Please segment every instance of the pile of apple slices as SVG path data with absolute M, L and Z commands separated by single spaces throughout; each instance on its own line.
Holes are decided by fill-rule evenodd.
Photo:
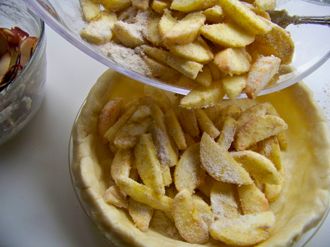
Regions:
M 81 31 L 81 37 L 90 43 L 99 45 L 113 42 L 128 49 L 132 49 L 141 56 L 149 69 L 152 77 L 177 86 L 192 89 L 190 98 L 180 104 L 187 108 L 196 108 L 212 106 L 225 95 L 229 98 L 233 99 L 244 93 L 250 98 L 255 98 L 263 89 L 277 82 L 282 70 L 286 68 L 291 63 L 294 52 L 294 43 L 289 33 L 285 30 L 272 22 L 267 11 L 273 9 L 277 3 L 273 0 L 252 0 L 247 1 L 233 0 L 175 0 L 171 1 L 155 0 L 128 0 L 124 1 L 112 0 L 81 0 L 81 7 L 83 16 L 87 24 Z M 197 102 L 196 95 L 205 99 Z M 190 102 L 192 97 L 195 102 Z
M 252 99 L 224 101 L 217 105 L 206 109 L 188 110 L 179 106 L 177 96 L 146 87 L 145 96 L 128 102 L 118 98 L 109 100 L 101 110 L 98 120 L 98 131 L 104 143 L 115 156 L 109 167 L 111 178 L 103 198 L 106 203 L 127 211 L 136 227 L 142 231 L 148 231 L 149 227 L 160 233 L 173 239 L 178 239 L 195 244 L 207 243 L 211 238 L 229 245 L 242 246 L 251 246 L 266 240 L 270 237 L 276 218 L 270 206 L 281 194 L 284 178 L 284 170 L 281 159 L 281 150 L 286 148 L 285 130 L 289 127 L 270 103 L 258 103 Z M 88 165 L 89 159 L 83 165 Z
M 17 76 L 21 72 L 24 67 L 29 61 L 33 54 L 35 49 L 38 42 L 38 38 L 30 36 L 28 33 L 17 27 L 10 28 L 12 29 L 4 28 L 0 28 L 0 91 L 7 87 Z

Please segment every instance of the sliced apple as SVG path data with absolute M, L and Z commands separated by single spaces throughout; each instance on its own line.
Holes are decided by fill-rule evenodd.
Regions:
M 159 26 L 159 32 L 162 38 L 163 40 L 167 34 L 174 26 L 177 22 L 176 18 L 173 17 L 171 13 L 168 9 L 165 9 L 163 14 L 159 22 L 158 28 Z
M 94 44 L 103 44 L 111 40 L 113 35 L 112 31 L 112 27 L 113 27 L 117 19 L 115 13 L 108 13 L 104 11 L 102 13 L 95 18 L 85 27 L 80 31 L 80 36 L 87 41 Z
M 117 121 L 109 127 L 106 131 L 104 135 L 104 138 L 111 143 L 114 139 L 117 133 L 126 123 L 134 113 L 138 106 L 136 103 L 134 103 L 119 117 L 118 117 Z
M 151 125 L 150 131 L 157 150 L 158 159 L 159 159 L 162 166 L 166 166 L 171 167 L 175 166 L 178 160 L 178 157 L 171 143 L 171 140 L 168 134 L 166 127 L 164 115 L 159 106 L 155 104 L 152 104 L 148 106 L 150 106 L 151 112 L 153 118 L 153 122 Z
M 5 35 L 2 30 L 4 29 L 0 29 L 0 57 L 1 57 L 7 53 L 9 49 L 9 44 L 7 39 Z
M 254 4 L 255 4 L 257 8 L 267 11 L 270 10 L 274 10 L 276 7 L 276 0 L 255 0 Z
M 272 211 L 262 212 L 263 213 L 244 215 L 236 218 L 226 219 L 222 218 L 216 221 L 211 225 L 210 229 L 210 233 L 213 238 L 221 241 L 229 245 L 240 246 L 252 246 L 265 240 L 270 236 L 270 232 L 275 223 L 275 216 Z
M 193 138 L 199 137 L 200 131 L 198 124 L 196 114 L 194 110 L 190 110 L 183 108 L 179 108 L 179 120 L 184 131 L 186 133 Z
M 251 119 L 252 121 L 255 117 L 262 116 L 263 116 L 270 113 L 269 110 L 269 109 L 273 107 L 270 103 L 266 102 L 267 103 L 261 103 L 253 105 L 242 112 L 238 119 L 238 128 L 240 128 L 250 121 Z
M 239 216 L 240 215 L 239 210 L 239 208 L 235 198 L 234 190 L 234 186 L 232 184 L 224 183 L 217 181 L 218 182 L 214 182 L 212 188 L 211 186 L 210 197 L 211 205 L 213 213 L 215 214 L 217 218 L 234 218 Z
M 251 184 L 252 180 L 249 175 L 247 171 L 231 156 L 229 152 L 216 143 L 208 134 L 204 133 L 201 140 L 200 147 L 200 152 L 201 162 L 202 166 L 209 175 L 215 179 L 222 182 L 236 184 L 238 185 Z
M 157 13 L 161 14 L 165 12 L 163 11 L 168 8 L 170 4 L 169 2 L 160 0 L 152 0 L 151 8 Z
M 128 203 L 127 200 L 123 194 L 117 186 L 110 186 L 105 192 L 103 196 L 104 200 L 109 204 L 113 205 L 119 208 L 126 208 L 128 207 Z
M 86 21 L 89 22 L 100 14 L 100 5 L 91 0 L 80 0 L 80 4 L 82 11 L 83 16 Z
M 281 151 L 278 139 L 276 139 L 278 138 L 274 136 L 258 143 L 258 152 L 260 153 L 272 161 L 278 171 L 282 171 L 283 167 L 281 159 Z
M 149 206 L 142 203 L 138 202 L 131 198 L 129 198 L 128 203 L 128 211 L 134 223 L 137 228 L 144 232 L 148 230 L 149 226 L 153 213 L 153 209 Z
M 247 81 L 247 77 L 244 75 L 240 75 L 242 76 L 228 76 L 222 79 L 223 85 L 224 91 L 225 89 L 226 94 L 230 99 L 234 99 L 240 95 L 245 87 L 246 87 Z
M 132 4 L 132 6 L 137 8 L 138 9 L 145 11 L 149 8 L 149 0 L 131 0 Z
M 173 0 L 170 8 L 174 10 L 175 10 L 183 12 L 191 12 L 199 10 L 202 10 L 213 6 L 218 2 L 215 0 L 189 0 L 191 1 L 183 0 Z
M 226 150 L 230 150 L 229 149 L 231 146 L 234 139 L 237 127 L 237 122 L 234 118 L 230 117 L 228 117 L 224 120 L 222 128 L 220 135 L 217 141 L 217 143 L 221 146 Z
M 153 216 L 150 223 L 150 227 L 157 232 L 167 237 L 169 237 L 173 239 L 180 240 L 182 239 L 178 231 L 175 226 L 173 219 L 166 215 L 166 214 L 159 210 L 154 210 Z
M 3 55 L 2 56 L 0 59 L 0 85 L 1 83 L 3 78 L 6 74 L 10 67 L 11 60 L 11 56 L 9 52 L 8 52 Z
M 256 143 L 263 140 L 280 133 L 286 130 L 288 127 L 284 120 L 279 117 L 270 115 L 263 116 L 255 117 L 250 120 L 244 125 L 238 129 L 234 143 L 235 150 L 244 150 Z
M 206 113 L 201 109 L 196 109 L 196 114 L 198 122 L 199 125 L 202 131 L 205 132 L 213 138 L 215 138 L 219 136 L 220 132 L 215 126 Z
M 193 200 L 196 214 L 198 214 L 209 227 L 213 222 L 214 220 L 214 215 L 212 211 L 210 206 L 199 196 L 195 195 L 193 195 Z
M 217 5 L 214 6 L 209 8 L 205 10 L 204 11 L 203 13 L 206 17 L 206 21 L 209 23 L 218 23 L 222 21 L 224 17 L 224 14 L 222 9 L 221 6 Z
M 124 179 L 120 179 L 119 182 L 119 188 L 132 198 L 137 201 L 145 204 L 155 209 L 158 209 L 163 211 L 167 213 L 171 213 L 173 204 L 173 199 L 167 196 L 158 194 L 152 189 L 145 185 L 139 183 L 130 178 L 126 178 Z
M 264 35 L 257 35 L 255 40 L 248 48 L 249 52 L 254 53 L 258 56 L 258 53 L 267 56 L 273 55 L 281 59 L 283 64 L 290 64 L 292 60 L 294 53 L 295 48 L 293 40 L 289 32 L 277 25 L 271 22 L 272 30 L 268 33 Z
M 246 52 L 245 48 L 228 48 L 226 49 L 221 51 L 215 55 L 214 62 L 222 72 L 223 72 L 230 75 L 239 75 L 248 72 L 250 69 L 250 63 L 251 59 L 250 55 Z
M 98 122 L 98 130 L 99 134 L 103 137 L 107 130 L 117 121 L 120 116 L 122 112 L 122 108 L 123 103 L 122 99 L 116 98 L 118 99 L 113 99 L 107 102 L 102 109 L 100 115 L 99 113 Z
M 283 184 L 282 183 L 277 185 L 271 184 L 265 184 L 264 188 L 264 192 L 266 197 L 269 202 L 273 202 L 277 200 L 281 193 L 283 188 Z
M 146 45 L 142 45 L 141 48 L 143 53 L 148 56 L 163 64 L 166 64 L 168 53 L 168 51 L 166 51 L 163 49 L 150 46 Z
M 167 82 L 171 82 L 176 81 L 179 77 L 180 79 L 180 73 L 172 68 L 157 61 L 147 56 L 143 56 L 143 58 L 146 63 L 150 69 L 153 77 L 158 78 Z
M 280 173 L 276 170 L 275 165 L 268 159 L 264 156 L 256 152 L 249 150 L 244 150 L 246 151 L 232 152 L 231 154 L 234 159 L 241 164 L 242 164 L 243 168 L 254 178 L 259 182 L 262 184 L 266 183 L 273 184 L 279 184 L 281 181 L 281 177 Z
M 252 184 L 239 186 L 237 189 L 241 207 L 244 214 L 252 214 L 267 211 L 269 210 L 269 203 L 263 192 L 253 183 Z
M 147 25 L 146 28 L 143 29 L 143 36 L 151 43 L 156 46 L 162 45 L 161 44 L 162 41 L 159 30 L 159 26 L 160 18 L 158 17 L 149 17 L 147 21 Z
M 192 196 L 187 190 L 183 190 L 176 195 L 174 199 L 173 208 L 173 215 L 176 227 L 181 235 L 187 242 L 192 243 L 204 243 L 208 241 L 209 237 L 208 226 L 203 219 L 200 214 L 195 213 L 196 210 L 195 207 Z
M 210 62 L 213 58 L 214 57 L 212 52 L 209 47 L 204 40 L 200 38 L 193 42 L 188 44 L 171 46 L 169 47 L 171 52 L 175 55 L 194 61 L 205 64 L 206 63 Z
M 133 153 L 129 150 L 121 150 L 117 151 L 112 161 L 110 171 L 112 179 L 114 180 L 116 184 L 118 184 L 118 180 L 124 177 L 128 178 L 130 174 L 130 172 L 132 165 Z
M 136 25 L 138 24 L 134 23 L 128 23 L 121 21 L 117 21 L 114 25 L 112 31 L 118 41 L 119 40 L 124 46 L 134 48 L 143 44 L 144 44 L 144 41 L 142 33 L 143 32 L 137 31 Z
M 191 90 L 189 94 L 182 98 L 180 102 L 180 106 L 181 106 L 188 109 L 193 109 L 209 107 L 213 106 L 219 102 L 223 97 L 224 95 L 224 91 L 220 82 L 214 82 L 210 87 L 206 88 L 195 88 Z
M 194 191 L 201 183 L 204 173 L 200 166 L 199 146 L 198 144 L 194 144 L 187 149 L 182 155 L 178 163 L 175 168 L 174 176 L 174 180 L 175 186 L 178 191 L 187 190 L 192 194 Z
M 131 4 L 131 0 L 99 0 L 104 7 L 106 9 L 110 11 L 117 12 L 121 11 L 128 8 Z
M 271 31 L 272 27 L 268 22 L 264 21 L 261 17 L 257 16 L 254 12 L 244 5 L 241 1 L 237 0 L 219 0 L 219 4 L 223 9 L 225 13 L 230 18 L 244 29 L 253 34 L 264 34 L 270 31 Z
M 191 79 L 196 79 L 198 75 L 202 70 L 203 69 L 203 65 L 194 61 L 191 61 L 171 54 L 167 54 L 169 55 L 166 57 L 166 61 L 167 65 L 168 65 L 182 74 Z
M 281 61 L 278 57 L 272 56 L 261 56 L 253 63 L 248 74 L 246 86 L 245 91 L 248 97 L 250 98 L 254 98 L 258 95 L 260 91 L 266 87 L 271 81 L 275 75 L 276 74 L 278 73 L 281 62 Z
M 200 12 L 196 12 L 188 14 L 182 20 L 176 21 L 176 23 L 164 33 L 163 34 L 163 40 L 165 44 L 170 45 L 187 44 L 193 42 L 197 37 L 199 33 L 199 31 L 201 27 L 204 23 L 206 19 L 204 15 Z
M 236 25 L 231 23 L 220 23 L 218 24 L 208 25 L 204 25 L 201 29 L 201 34 L 206 38 L 210 40 L 216 44 L 218 44 L 224 47 L 245 47 L 245 46 L 250 44 L 254 41 L 255 37 L 255 36 L 246 32 Z
M 136 166 L 139 174 L 144 184 L 148 186 L 154 190 L 157 194 L 164 195 L 165 191 L 163 180 L 160 163 L 157 157 L 157 153 L 156 148 L 153 142 L 150 134 L 145 134 L 140 136 L 140 139 L 138 143 L 135 148 L 135 152 Z
M 202 86 L 203 86 L 207 87 L 211 85 L 213 80 L 212 81 L 212 76 L 211 71 L 208 66 L 204 66 L 203 69 L 204 70 L 200 72 L 196 78 L 195 81 L 201 85 Z
M 187 145 L 184 133 L 182 128 L 180 124 L 177 116 L 174 110 L 173 109 L 169 109 L 166 113 L 165 116 L 165 120 L 167 128 L 169 134 L 173 139 L 175 143 L 179 150 L 185 150 L 187 147 Z
M 117 133 L 113 142 L 116 148 L 121 149 L 126 149 L 133 148 L 137 143 L 139 138 L 138 137 L 143 134 L 146 133 L 150 126 L 151 122 L 151 118 L 146 118 L 141 121 L 135 122 L 131 121 L 131 120 L 122 127 Z
M 38 39 L 35 37 L 27 37 L 21 42 L 20 47 L 21 56 L 20 57 L 20 62 L 21 66 L 25 66 L 29 61 L 33 53 L 38 42 Z

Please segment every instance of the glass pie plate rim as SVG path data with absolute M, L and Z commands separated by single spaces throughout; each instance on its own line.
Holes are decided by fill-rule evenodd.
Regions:
M 85 201 L 80 192 L 81 188 L 78 187 L 74 173 L 73 150 L 73 137 L 76 125 L 83 108 L 87 101 L 87 95 L 78 111 L 76 115 L 71 129 L 68 146 L 68 163 L 71 183 L 76 197 L 84 213 L 91 222 L 94 227 L 100 231 L 103 237 L 112 244 L 116 246 L 118 245 L 114 244 L 121 241 L 119 237 L 114 234 L 107 232 L 103 225 L 95 219 L 92 211 L 92 207 Z M 306 247 L 322 227 L 330 212 L 330 198 L 329 198 L 326 209 L 323 214 L 318 220 L 317 224 L 307 228 L 307 229 L 295 238 L 291 244 L 292 247 Z
M 95 50 L 90 46 L 65 28 L 65 24 L 61 24 L 55 17 L 59 17 L 55 10 L 49 2 L 48 0 L 27 0 L 29 7 L 55 31 L 74 46 L 81 50 L 83 52 L 97 61 L 114 70 L 131 78 L 140 82 L 157 88 L 175 93 L 184 95 L 188 94 L 190 90 L 185 88 L 165 83 L 153 78 L 149 77 L 128 69 L 121 65 L 116 63 L 110 59 Z M 330 58 L 330 49 L 322 56 L 313 57 L 309 62 L 304 64 L 292 72 L 284 76 L 275 84 L 261 91 L 259 95 L 269 94 L 286 88 L 298 82 L 315 71 Z M 239 97 L 245 97 L 243 94 Z

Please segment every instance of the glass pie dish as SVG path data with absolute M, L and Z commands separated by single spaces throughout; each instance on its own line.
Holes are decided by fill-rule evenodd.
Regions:
M 284 156 L 284 166 L 288 165 L 289 179 L 286 186 L 284 200 L 280 200 L 272 205 L 279 224 L 273 235 L 274 239 L 269 244 L 266 240 L 261 246 L 306 246 L 316 233 L 326 218 L 329 211 L 329 179 L 321 174 L 328 174 L 330 169 L 329 150 L 329 131 L 322 113 L 313 100 L 310 91 L 301 83 L 297 84 L 279 92 L 258 98 L 262 102 L 271 102 L 289 126 L 289 147 Z M 151 229 L 146 236 L 141 237 L 142 232 L 136 232 L 132 230 L 133 224 L 123 212 L 103 202 L 101 179 L 103 178 L 102 171 L 97 163 L 109 163 L 102 151 L 97 151 L 100 147 L 97 137 L 88 138 L 96 132 L 94 128 L 96 108 L 102 106 L 102 102 L 108 98 L 103 93 L 108 90 L 113 91 L 112 97 L 125 95 L 124 90 L 119 89 L 134 85 L 134 90 L 130 90 L 128 97 L 141 89 L 141 85 L 122 76 L 115 75 L 112 71 L 108 71 L 96 83 L 79 111 L 74 124 L 69 145 L 69 168 L 74 189 L 84 211 L 110 242 L 116 246 L 136 246 L 152 246 L 153 241 L 164 241 L 164 246 L 188 246 L 181 241 L 169 242 L 167 238 Z M 81 160 L 87 157 L 87 150 L 91 150 L 95 166 L 81 169 Z M 132 231 L 135 238 L 134 242 L 128 243 L 127 236 L 132 236 Z M 83 177 L 86 172 L 95 174 L 85 180 Z M 309 135 L 307 130 L 312 128 L 316 135 Z M 204 246 L 215 246 L 212 242 Z M 285 237 L 285 244 L 280 240 Z M 121 81 L 121 83 L 110 83 L 115 81 Z M 85 125 L 86 121 L 93 125 Z M 125 232 L 127 227 L 129 233 Z M 101 100 L 96 102 L 96 98 Z
M 187 94 L 190 90 L 165 83 L 130 70 L 116 63 L 102 53 L 100 48 L 89 44 L 81 39 L 79 33 L 84 24 L 81 16 L 79 2 L 78 0 L 59 1 L 51 0 L 27 0 L 30 7 L 37 14 L 52 28 L 68 41 L 91 57 L 118 72 L 143 83 L 165 90 L 180 94 Z M 298 26 L 290 25 L 287 29 L 291 34 L 295 43 L 296 49 L 292 64 L 294 71 L 282 74 L 277 82 L 262 91 L 260 95 L 271 93 L 287 87 L 301 80 L 315 70 L 330 57 L 330 34 L 328 26 L 308 25 L 304 25 Z M 330 11 L 330 5 L 319 5 L 314 2 L 308 2 L 301 0 L 280 0 L 278 5 L 278 9 L 287 9 L 290 14 L 299 15 L 327 15 Z M 319 40 L 320 34 L 323 38 Z

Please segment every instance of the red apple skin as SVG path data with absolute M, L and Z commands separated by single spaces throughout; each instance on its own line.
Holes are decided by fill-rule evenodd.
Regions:
M 29 37 L 29 34 L 23 30 L 18 27 L 14 27 L 10 29 L 12 30 L 11 31 L 20 37 L 21 41 L 22 40 L 26 38 Z

